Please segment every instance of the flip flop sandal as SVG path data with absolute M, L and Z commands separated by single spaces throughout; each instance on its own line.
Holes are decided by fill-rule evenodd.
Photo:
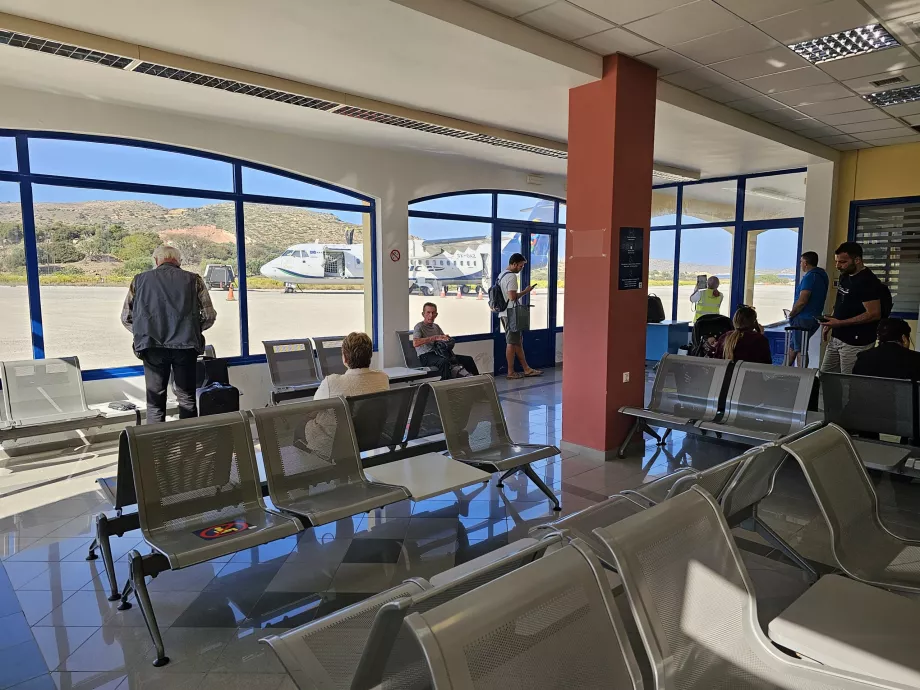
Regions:
M 518 380 L 524 378 L 525 378 L 525 374 L 519 373 L 514 373 L 512 374 L 508 374 L 506 377 L 507 380 Z
M 525 372 L 524 377 L 538 377 L 543 375 L 545 373 L 541 370 L 534 369 L 530 371 L 532 372 L 526 373 Z

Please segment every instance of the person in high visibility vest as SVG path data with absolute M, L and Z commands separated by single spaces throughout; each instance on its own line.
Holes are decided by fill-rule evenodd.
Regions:
M 718 291 L 720 283 L 719 279 L 715 275 L 708 278 L 706 289 L 698 289 L 693 292 L 690 297 L 690 301 L 695 305 L 694 323 L 702 314 L 719 314 L 724 295 Z

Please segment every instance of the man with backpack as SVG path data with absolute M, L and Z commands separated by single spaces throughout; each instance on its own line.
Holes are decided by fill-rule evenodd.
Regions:
M 543 375 L 542 370 L 534 369 L 527 363 L 522 341 L 522 332 L 515 327 L 508 315 L 509 308 L 517 306 L 518 300 L 532 292 L 534 285 L 530 286 L 519 292 L 518 275 L 526 265 L 526 260 L 522 254 L 514 252 L 509 259 L 507 269 L 499 275 L 498 281 L 489 289 L 489 304 L 491 309 L 499 314 L 506 336 L 507 379 L 513 380 L 528 377 L 534 377 Z M 523 373 L 515 372 L 515 358 L 521 363 Z
M 824 338 L 829 340 L 821 368 L 822 372 L 851 374 L 859 354 L 875 346 L 879 321 L 890 313 L 892 304 L 891 293 L 863 262 L 863 251 L 861 246 L 854 242 L 843 242 L 835 252 L 836 267 L 840 273 L 833 317 L 822 320 Z

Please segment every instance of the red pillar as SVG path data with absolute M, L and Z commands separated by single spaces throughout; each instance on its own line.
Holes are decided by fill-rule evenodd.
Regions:
M 643 405 L 647 300 L 648 260 L 657 70 L 621 54 L 605 57 L 603 79 L 570 90 L 567 191 L 568 209 L 567 223 L 563 400 L 563 442 L 606 453 L 615 450 L 626 434 L 631 421 L 617 412 L 622 405 Z M 643 228 L 642 289 L 619 290 L 619 236 L 622 227 Z

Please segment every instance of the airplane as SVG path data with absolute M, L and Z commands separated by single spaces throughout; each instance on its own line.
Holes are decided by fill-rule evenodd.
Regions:
M 492 243 L 480 238 L 425 239 L 409 238 L 409 290 L 431 295 L 443 288 L 449 293 L 458 288 L 464 293 L 486 291 L 490 284 Z M 285 283 L 284 293 L 291 293 L 306 285 L 364 285 L 364 252 L 362 244 L 338 244 L 308 243 L 294 245 L 288 248 L 278 257 L 260 267 L 262 276 Z M 549 261 L 550 235 L 535 234 L 531 236 L 530 259 L 532 269 L 546 267 Z M 501 266 L 506 266 L 511 255 L 521 252 L 521 233 L 503 233 L 501 248 Z M 540 201 L 534 207 L 521 210 L 530 212 L 528 222 L 553 222 L 554 201 Z

